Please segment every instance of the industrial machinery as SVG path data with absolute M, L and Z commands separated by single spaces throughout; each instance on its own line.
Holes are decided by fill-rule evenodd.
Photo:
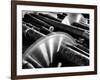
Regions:
M 60 67 L 64 67 L 81 66 L 88 66 L 89 64 L 89 27 L 89 14 L 76 13 L 50 12 L 45 12 L 31 11 L 29 12 L 27 11 L 23 13 L 22 24 L 22 56 L 22 67 L 23 69 L 40 68 Z

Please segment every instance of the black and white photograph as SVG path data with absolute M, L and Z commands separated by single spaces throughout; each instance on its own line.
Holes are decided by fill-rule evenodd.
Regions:
M 59 12 L 47 12 L 33 11 L 29 11 L 25 10 L 27 11 L 22 11 L 22 16 L 23 14 L 22 21 L 22 49 L 23 55 L 22 57 L 23 61 L 22 63 L 23 69 L 28 69 L 32 68 L 33 69 L 38 68 L 42 68 L 63 67 L 82 66 L 89 66 L 89 60 L 90 62 L 89 55 L 90 55 L 89 50 L 89 35 L 90 29 L 89 31 L 90 25 L 89 20 L 90 22 L 89 14 L 81 13 L 77 13 Z
M 96 30 L 96 24 L 97 19 L 96 12 L 96 6 L 84 5 L 65 4 L 51 3 L 32 2 L 26 3 L 22 1 L 17 3 L 17 2 L 13 4 L 12 13 L 15 17 L 12 17 L 12 35 L 14 42 L 12 42 L 12 49 L 13 47 L 12 54 L 12 61 L 12 71 L 18 79 L 25 78 L 23 77 L 32 78 L 47 77 L 67 76 L 78 75 L 82 75 L 95 74 L 96 72 L 96 62 L 96 37 L 97 39 Z

